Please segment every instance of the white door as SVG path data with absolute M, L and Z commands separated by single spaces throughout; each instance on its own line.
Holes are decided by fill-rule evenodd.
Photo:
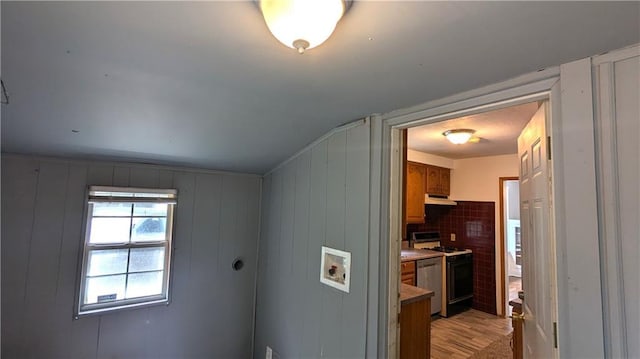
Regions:
M 554 333 L 556 314 L 555 242 L 550 221 L 551 215 L 550 199 L 551 177 L 548 155 L 548 143 L 545 129 L 548 110 L 548 102 L 544 101 L 518 138 L 518 153 L 520 161 L 520 194 L 522 257 L 522 285 L 524 293 L 523 307 L 524 321 L 524 358 L 552 358 L 556 356 Z

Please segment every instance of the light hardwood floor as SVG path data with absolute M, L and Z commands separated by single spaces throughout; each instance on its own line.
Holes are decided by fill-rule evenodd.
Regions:
M 494 342 L 502 339 L 512 332 L 511 322 L 509 318 L 502 318 L 483 312 L 472 309 L 449 318 L 441 318 L 433 321 L 431 327 L 431 358 L 436 359 L 444 358 L 457 359 L 469 358 L 476 354 Z

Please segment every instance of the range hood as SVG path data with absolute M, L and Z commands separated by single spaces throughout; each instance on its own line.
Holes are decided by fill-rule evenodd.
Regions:
M 454 206 L 458 203 L 445 197 L 443 196 L 435 196 L 426 194 L 425 197 L 425 204 L 436 205 L 443 205 Z

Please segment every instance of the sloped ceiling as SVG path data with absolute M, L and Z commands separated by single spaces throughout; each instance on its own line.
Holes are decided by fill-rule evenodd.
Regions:
M 173 164 L 262 174 L 333 127 L 378 112 L 390 111 L 510 78 L 514 76 L 637 43 L 640 36 L 640 2 L 376 2 L 356 1 L 326 44 L 300 55 L 278 43 L 269 33 L 254 2 L 2 2 L 2 77 L 10 93 L 10 105 L 2 105 L 2 151 Z

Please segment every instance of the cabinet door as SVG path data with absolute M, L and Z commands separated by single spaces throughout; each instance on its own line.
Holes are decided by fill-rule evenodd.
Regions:
M 401 279 L 401 282 L 408 285 L 415 286 L 415 276 L 407 275 L 403 275 Z
M 416 277 L 415 278 L 416 272 L 416 262 L 414 261 L 410 261 L 408 262 L 403 262 L 401 265 L 401 282 L 410 285 L 414 286 L 416 285 L 415 281 Z
M 446 168 L 440 168 L 440 184 L 441 194 L 443 195 L 447 195 L 447 197 L 450 193 L 450 169 Z
M 426 166 L 426 194 L 440 194 L 440 171 L 438 167 L 432 166 Z
M 406 223 L 424 223 L 424 203 L 425 187 L 424 189 L 425 181 L 425 166 L 417 163 L 407 162 L 406 185 Z
M 401 304 L 400 319 L 400 359 L 430 358 L 431 334 L 430 299 L 428 298 L 414 302 Z

